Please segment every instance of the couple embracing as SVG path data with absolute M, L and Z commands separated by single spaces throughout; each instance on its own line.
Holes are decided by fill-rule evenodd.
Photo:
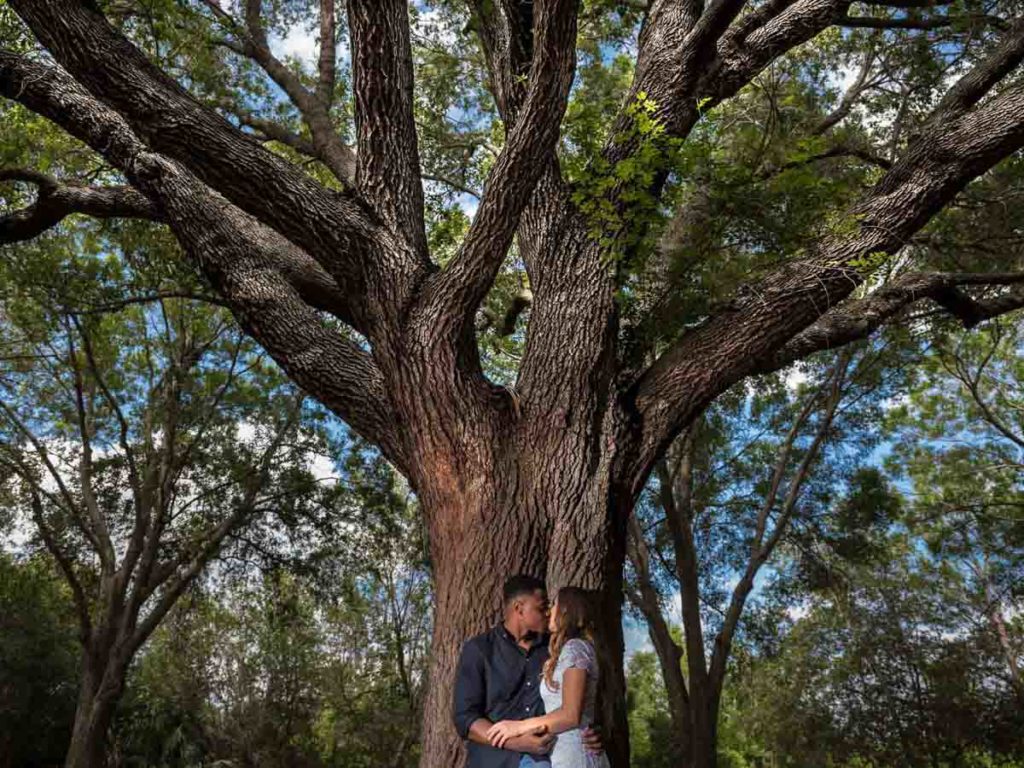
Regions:
M 463 643 L 456 675 L 453 712 L 456 729 L 467 744 L 468 768 L 608 768 L 608 761 L 593 726 L 599 673 L 593 638 L 596 606 L 593 593 L 573 586 L 560 589 L 549 609 L 544 581 L 520 574 L 505 582 L 503 621 L 490 630 Z

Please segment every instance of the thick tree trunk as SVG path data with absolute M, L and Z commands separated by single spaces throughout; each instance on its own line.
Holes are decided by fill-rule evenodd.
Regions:
M 604 598 L 600 616 L 599 656 L 602 672 L 600 725 L 606 748 L 615 768 L 628 766 L 628 738 L 624 706 L 623 641 L 621 626 L 621 577 L 624 546 L 615 546 L 616 538 L 623 539 L 624 526 L 615 523 L 625 512 L 609 503 L 608 484 L 595 479 L 594 472 L 607 464 L 582 461 L 554 466 L 539 460 L 535 453 L 510 450 L 510 454 L 495 453 L 492 465 L 467 459 L 456 468 L 446 461 L 438 461 L 428 476 L 421 476 L 419 493 L 429 523 L 435 587 L 435 607 L 432 656 L 424 714 L 421 766 L 433 768 L 462 765 L 464 750 L 451 722 L 454 675 L 462 642 L 499 621 L 502 583 L 510 576 L 522 572 L 545 578 L 551 591 L 570 584 L 600 590 Z
M 469 514 L 444 514 L 432 509 L 431 519 L 453 523 L 437 532 L 438 524 L 431 528 L 435 598 L 431 661 L 424 713 L 421 766 L 443 767 L 461 765 L 463 749 L 452 722 L 452 703 L 454 676 L 462 642 L 497 622 L 500 616 L 502 583 L 511 575 L 522 572 L 544 577 L 546 556 L 545 531 L 541 527 L 522 524 L 514 507 L 493 507 L 484 515 L 479 510 Z

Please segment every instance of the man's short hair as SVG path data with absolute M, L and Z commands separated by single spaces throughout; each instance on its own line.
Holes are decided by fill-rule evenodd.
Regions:
M 516 598 L 525 595 L 531 595 L 537 590 L 546 590 L 546 586 L 544 581 L 536 577 L 524 574 L 519 574 L 508 579 L 503 586 L 503 600 L 506 605 Z

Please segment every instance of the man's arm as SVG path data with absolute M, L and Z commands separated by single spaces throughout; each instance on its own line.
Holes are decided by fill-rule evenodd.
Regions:
M 581 739 L 586 750 L 591 753 L 599 755 L 603 753 L 604 749 L 600 733 L 600 725 L 593 725 L 593 726 L 583 729 L 581 733 Z
M 547 754 L 556 735 L 549 732 L 539 734 L 528 734 L 508 739 L 502 749 L 521 753 L 526 752 L 537 755 Z M 468 737 L 473 742 L 492 746 L 486 735 L 492 726 L 492 722 L 486 718 L 480 718 L 471 725 Z
M 460 737 L 480 744 L 489 745 L 486 735 L 493 723 L 485 716 L 486 696 L 486 686 L 484 672 L 484 660 L 477 645 L 467 641 L 463 646 L 457 668 L 453 701 L 453 720 Z M 510 741 L 506 748 L 513 751 L 537 754 L 544 754 L 550 750 L 553 734 L 527 735 Z
M 483 727 L 484 734 L 490 726 L 490 722 L 485 716 L 484 710 L 486 697 L 484 669 L 484 659 L 478 647 L 471 641 L 466 641 L 462 647 L 456 673 L 453 701 L 453 719 L 456 730 L 461 738 L 480 742 L 479 738 L 474 738 L 474 726 Z M 486 743 L 485 737 L 482 743 Z

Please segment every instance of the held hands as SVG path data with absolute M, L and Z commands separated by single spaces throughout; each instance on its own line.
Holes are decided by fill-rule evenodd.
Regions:
M 543 725 L 538 726 L 529 724 L 523 721 L 504 720 L 492 725 L 486 735 L 492 746 L 499 748 L 506 748 L 511 740 L 527 736 L 541 737 L 547 733 L 547 727 Z M 550 742 L 550 738 L 539 740 Z

